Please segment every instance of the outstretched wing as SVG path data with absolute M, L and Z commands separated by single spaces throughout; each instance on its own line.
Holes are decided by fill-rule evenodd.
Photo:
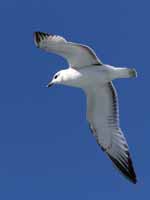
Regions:
M 117 97 L 115 89 L 111 82 L 110 82 L 105 85 L 101 87 L 102 86 L 98 86 L 91 88 L 87 88 L 85 91 L 87 95 L 87 116 L 90 126 L 91 129 L 93 133 L 96 138 L 97 143 L 98 143 L 104 152 L 106 152 L 109 157 L 113 162 L 114 164 L 122 173 L 125 176 L 131 181 L 136 184 L 136 175 L 134 171 L 128 147 L 127 142 L 120 128 L 119 127 L 119 120 L 117 102 Z
M 59 55 L 65 58 L 68 62 L 70 67 L 76 68 L 80 68 L 80 67 L 94 64 L 101 65 L 102 63 L 97 57 L 93 50 L 87 46 L 75 43 L 69 42 L 66 41 L 63 37 L 55 35 L 50 35 L 46 33 L 39 32 L 35 32 L 34 35 L 34 39 L 36 46 L 46 51 L 54 53 Z

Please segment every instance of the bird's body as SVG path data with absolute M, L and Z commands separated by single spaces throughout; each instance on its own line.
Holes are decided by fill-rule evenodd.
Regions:
M 118 68 L 108 65 L 88 65 L 90 66 L 85 66 L 81 68 L 69 68 L 60 71 L 63 75 L 61 83 L 62 84 L 70 86 L 77 87 L 84 89 L 84 87 L 97 85 L 98 84 L 99 86 L 109 82 L 117 78 L 124 78 L 131 77 L 131 75 L 129 73 L 130 69 L 126 68 Z
M 54 36 L 36 31 L 35 36 L 35 42 L 36 46 L 48 51 L 55 53 L 67 58 L 69 64 L 69 68 L 60 71 L 56 73 L 52 81 L 48 85 L 48 87 L 54 84 L 61 84 L 81 88 L 85 93 L 87 97 L 87 119 L 89 123 L 90 128 L 98 143 L 102 149 L 107 154 L 114 164 L 128 179 L 134 183 L 136 183 L 136 177 L 130 155 L 128 147 L 127 142 L 121 130 L 119 122 L 119 118 L 118 103 L 116 91 L 111 81 L 117 78 L 127 78 L 136 76 L 136 72 L 134 69 L 124 68 L 118 68 L 108 65 L 103 64 L 97 57 L 93 50 L 88 47 L 87 46 L 68 42 L 63 38 L 59 36 Z
M 72 68 L 70 68 L 60 71 L 63 73 L 63 77 L 62 84 L 70 86 L 82 88 L 83 89 L 89 85 L 93 85 L 99 83 L 104 83 L 106 75 L 107 76 L 109 76 L 107 72 L 102 70 L 99 65 L 97 66 L 93 66 L 89 65 L 91 66 L 86 66 L 83 68 L 76 69 Z M 92 66 L 92 70 L 91 68 Z

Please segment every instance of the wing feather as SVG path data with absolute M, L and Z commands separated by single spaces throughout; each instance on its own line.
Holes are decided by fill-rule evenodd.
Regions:
M 90 47 L 83 45 L 66 41 L 63 37 L 55 35 L 51 35 L 46 33 L 40 32 L 35 32 L 34 35 L 34 41 L 37 47 L 38 47 L 46 51 L 57 54 L 65 58 L 68 62 L 70 67 L 77 68 L 78 68 L 89 65 L 102 65 L 102 63 L 97 57 L 95 53 Z
M 117 95 L 114 87 L 112 83 L 110 82 L 105 85 L 101 87 L 97 86 L 92 88 L 87 88 L 85 91 L 87 95 L 87 117 L 90 124 L 90 127 L 93 133 L 96 138 L 97 143 L 99 144 L 102 149 L 108 156 L 112 161 L 115 166 L 120 170 L 124 176 L 134 183 L 136 183 L 136 174 L 135 174 L 127 142 L 119 126 L 119 111 L 117 104 L 118 104 Z

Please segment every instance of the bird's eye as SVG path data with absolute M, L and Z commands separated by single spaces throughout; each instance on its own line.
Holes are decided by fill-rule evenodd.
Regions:
M 57 75 L 55 75 L 54 78 L 55 79 L 59 76 Z

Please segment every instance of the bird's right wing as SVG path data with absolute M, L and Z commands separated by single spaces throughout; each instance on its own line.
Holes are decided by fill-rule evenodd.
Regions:
M 65 58 L 68 62 L 70 67 L 76 68 L 80 68 L 84 66 L 95 64 L 97 64 L 101 65 L 102 63 L 97 57 L 95 53 L 90 47 L 76 43 L 69 42 L 64 38 L 60 36 L 47 34 L 48 33 L 36 32 L 34 34 L 34 39 L 36 46 L 46 51 L 57 54 Z
M 87 118 L 89 122 L 90 127 L 93 133 L 93 134 L 96 138 L 97 143 L 98 143 L 104 152 L 106 152 L 109 157 L 113 162 L 114 164 L 122 173 L 125 176 L 131 181 L 136 184 L 136 175 L 134 171 L 133 166 L 130 155 L 127 142 L 119 126 L 119 120 L 117 102 L 117 95 L 114 87 L 111 82 L 108 83 L 102 86 L 96 85 L 97 86 L 91 88 L 87 88 L 85 91 L 87 96 Z

